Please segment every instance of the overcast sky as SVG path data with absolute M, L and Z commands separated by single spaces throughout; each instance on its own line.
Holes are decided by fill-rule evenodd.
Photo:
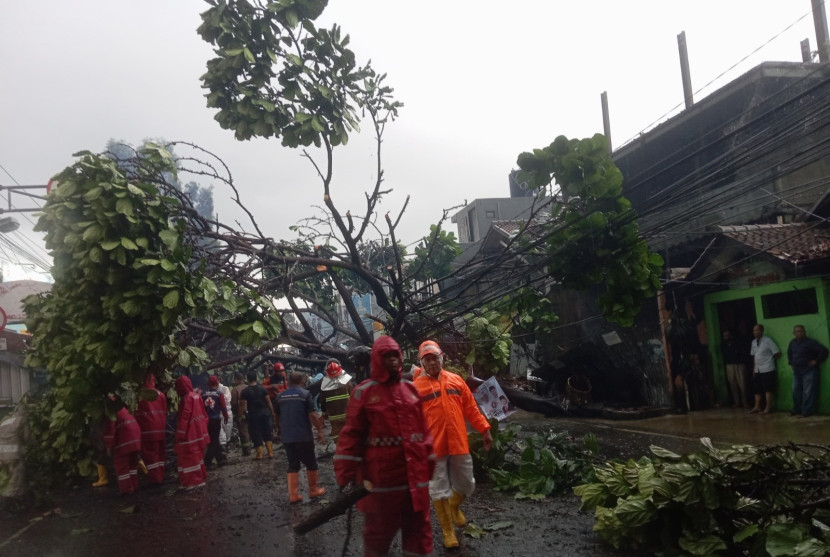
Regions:
M 613 145 L 618 146 L 682 108 L 683 96 L 676 35 L 685 30 L 696 101 L 763 61 L 801 61 L 800 41 L 806 38 L 817 49 L 809 0 L 628 0 L 595 0 L 591 2 L 556 0 L 472 1 L 332 0 L 318 24 L 338 23 L 352 37 L 351 47 L 360 62 L 371 59 L 404 104 L 399 119 L 386 130 L 383 160 L 387 187 L 394 189 L 381 210 L 397 214 L 407 194 L 412 198 L 397 236 L 407 243 L 418 241 L 445 209 L 478 198 L 509 196 L 508 175 L 520 152 L 546 146 L 559 134 L 579 138 L 602 132 L 600 93 L 608 91 Z M 273 140 L 236 141 L 230 131 L 222 130 L 206 107 L 199 79 L 212 50 L 195 32 L 207 4 L 197 0 L 0 0 L 0 185 L 42 184 L 73 161 L 72 154 L 83 149 L 101 151 L 110 137 L 136 144 L 151 136 L 194 142 L 220 156 L 230 168 L 242 196 L 266 234 L 287 239 L 289 227 L 322 202 L 322 190 L 308 161 Z M 367 132 L 336 154 L 333 196 L 340 209 L 361 213 L 362 195 L 375 182 L 375 149 Z M 216 189 L 214 197 L 220 220 L 251 226 L 231 204 L 227 190 Z M 21 215 L 22 230 L 9 238 L 37 242 L 28 217 Z M 14 207 L 30 206 L 25 199 L 14 196 Z M 7 279 L 25 277 L 5 266 Z M 0 246 L 0 259 L 14 259 L 7 251 Z M 3 192 L 0 207 L 8 206 Z

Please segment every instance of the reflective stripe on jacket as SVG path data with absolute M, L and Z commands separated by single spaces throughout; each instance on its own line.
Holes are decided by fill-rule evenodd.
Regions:
M 368 479 L 374 486 L 373 493 L 356 504 L 363 512 L 382 512 L 409 498 L 398 500 L 396 494 L 410 494 L 414 511 L 422 511 L 430 508 L 428 486 L 435 464 L 432 447 L 417 391 L 411 383 L 390 376 L 383 368 L 380 354 L 395 348 L 400 353 L 397 343 L 389 337 L 380 337 L 373 347 L 372 378 L 363 382 L 355 388 L 348 403 L 345 427 L 340 432 L 336 451 L 333 461 L 338 484 L 342 486 L 354 481 L 357 485 Z
M 490 429 L 490 425 L 482 414 L 469 388 L 461 377 L 454 373 L 442 370 L 437 379 L 424 372 L 414 381 L 423 405 L 428 428 L 432 436 L 436 458 L 441 458 L 448 455 L 460 455 L 469 453 L 469 449 L 465 419 L 480 433 Z

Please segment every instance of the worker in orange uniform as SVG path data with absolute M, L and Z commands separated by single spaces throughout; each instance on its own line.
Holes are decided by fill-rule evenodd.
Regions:
M 468 495 L 473 493 L 475 486 L 472 457 L 469 453 L 465 420 L 482 435 L 484 449 L 490 451 L 493 441 L 489 424 L 481 413 L 471 392 L 462 378 L 454 373 L 443 370 L 443 354 L 438 344 L 429 340 L 420 346 L 418 355 L 423 371 L 414 382 L 422 402 L 428 428 L 434 440 L 434 451 L 436 459 L 436 467 L 429 485 L 429 490 L 442 530 L 445 548 L 453 548 L 459 545 L 454 526 L 462 527 L 466 525 L 466 519 L 459 508 Z

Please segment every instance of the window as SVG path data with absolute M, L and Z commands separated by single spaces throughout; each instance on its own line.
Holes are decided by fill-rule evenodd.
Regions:
M 801 290 L 795 289 L 790 291 L 767 295 L 761 297 L 764 318 L 777 318 L 808 314 L 814 314 L 818 313 L 818 302 L 815 288 Z

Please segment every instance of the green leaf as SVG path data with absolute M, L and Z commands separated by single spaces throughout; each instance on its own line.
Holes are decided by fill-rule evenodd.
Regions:
M 180 238 L 180 234 L 176 230 L 170 229 L 165 229 L 160 232 L 159 236 L 164 244 L 170 249 L 175 249 L 178 244 Z
M 468 522 L 464 529 L 463 534 L 473 538 L 478 539 L 486 536 L 487 532 L 473 523 Z
M 115 206 L 116 210 L 119 214 L 129 215 L 133 215 L 133 207 L 132 200 L 127 197 L 123 197 L 125 198 L 118 199 Z
M 122 246 L 120 240 L 110 240 L 108 241 L 103 241 L 99 244 L 103 250 L 107 251 L 111 251 L 117 247 Z
M 775 557 L 796 555 L 795 548 L 803 539 L 803 534 L 801 530 L 791 524 L 779 524 L 772 524 L 767 530 L 765 548 L 771 557 Z
M 133 251 L 138 249 L 138 247 L 135 243 L 134 241 L 129 238 L 125 237 L 121 237 L 121 246 L 125 249 Z
M 717 555 L 719 551 L 727 549 L 725 542 L 716 536 L 712 535 L 708 535 L 693 539 L 683 536 L 678 541 L 679 547 L 692 555 L 703 556 L 708 556 Z
M 163 299 L 163 305 L 165 308 L 172 309 L 176 308 L 178 306 L 179 300 L 180 295 L 178 290 L 173 289 L 166 294 Z

